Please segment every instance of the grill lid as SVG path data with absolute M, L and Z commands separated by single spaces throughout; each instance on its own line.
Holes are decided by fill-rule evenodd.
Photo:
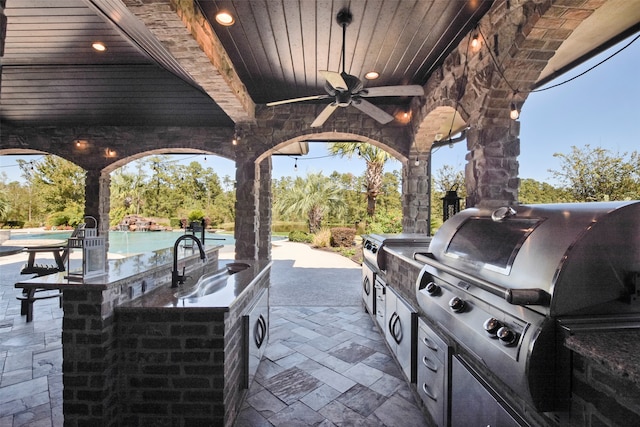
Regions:
M 445 222 L 431 240 L 429 256 L 442 267 L 468 278 L 472 285 L 501 296 L 512 304 L 534 304 L 536 310 L 555 316 L 573 313 L 607 314 L 613 312 L 640 312 L 640 304 L 634 304 L 640 295 L 640 251 L 640 201 L 539 205 L 522 205 L 494 210 L 479 208 L 466 209 Z

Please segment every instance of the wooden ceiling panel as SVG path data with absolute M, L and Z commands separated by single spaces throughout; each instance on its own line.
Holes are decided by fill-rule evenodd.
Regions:
M 6 0 L 7 27 L 0 93 L 0 119 L 16 124 L 45 125 L 59 124 L 74 125 L 161 125 L 234 126 L 228 116 L 197 86 L 153 61 L 148 50 L 149 43 L 132 40 L 122 29 L 123 19 L 116 25 L 92 3 L 81 0 Z M 90 45 L 95 41 L 102 41 L 107 47 L 106 52 L 97 52 Z M 115 15 L 124 9 L 117 3 L 112 5 Z
M 481 16 L 463 1 L 425 0 L 402 1 L 394 0 L 349 1 L 345 0 L 252 0 L 198 0 L 199 5 L 216 32 L 255 102 L 260 103 L 324 93 L 324 79 L 319 75 L 318 70 L 342 71 L 342 59 L 343 29 L 336 21 L 337 12 L 348 5 L 354 20 L 346 27 L 345 68 L 348 73 L 362 78 L 367 71 L 375 70 L 381 74 L 376 82 L 364 82 L 370 86 L 409 84 L 425 84 L 433 68 L 433 63 L 443 59 L 443 48 L 449 50 L 454 46 L 449 37 L 468 32 Z M 236 24 L 230 27 L 223 27 L 215 23 L 215 13 L 220 10 L 226 10 L 236 14 Z M 487 11 L 492 1 L 473 1 L 483 13 Z
M 127 6 L 123 0 L 4 0 L 7 23 L 0 92 L 0 119 L 28 123 L 111 124 L 233 126 L 232 120 L 204 91 L 185 67 Z M 216 34 L 253 102 L 259 104 L 291 98 L 324 94 L 324 80 L 318 70 L 341 71 L 342 29 L 336 22 L 337 12 L 348 5 L 354 18 L 346 30 L 346 72 L 362 79 L 367 71 L 380 72 L 379 80 L 362 82 L 368 87 L 410 84 L 423 85 L 451 51 L 471 30 L 492 5 L 490 0 L 195 0 Z M 626 0 L 609 0 L 579 33 L 579 40 L 567 43 L 553 61 L 558 70 L 575 66 L 602 47 L 638 28 L 638 17 L 622 7 Z M 215 13 L 223 9 L 233 13 L 236 24 L 226 28 L 215 22 Z M 96 39 L 107 44 L 107 51 L 101 54 L 89 47 Z M 376 103 L 404 103 L 408 98 L 376 98 Z M 142 8 L 158 3 L 141 1 Z M 607 32 L 592 31 L 606 26 Z M 572 55 L 577 42 L 579 54 Z M 591 37 L 600 33 L 598 40 Z

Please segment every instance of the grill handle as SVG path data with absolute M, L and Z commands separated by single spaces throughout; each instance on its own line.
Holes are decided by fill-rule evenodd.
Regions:
M 539 305 L 548 306 L 550 302 L 550 295 L 545 291 L 539 288 L 523 289 L 510 289 L 475 277 L 446 265 L 434 259 L 430 253 L 423 253 L 417 252 L 413 254 L 415 260 L 432 266 L 454 276 L 490 293 L 499 296 L 509 303 L 515 305 Z

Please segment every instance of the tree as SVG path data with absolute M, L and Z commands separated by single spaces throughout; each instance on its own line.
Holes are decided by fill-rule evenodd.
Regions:
M 33 194 L 37 194 L 41 201 L 43 211 L 51 213 L 55 217 L 53 225 L 70 225 L 74 226 L 83 221 L 85 200 L 84 187 L 86 173 L 82 168 L 60 157 L 48 155 L 38 162 L 33 164 L 30 173 L 26 175 L 27 180 L 32 189 Z
M 337 212 L 344 208 L 340 189 L 334 185 L 333 181 L 319 173 L 310 173 L 305 179 L 301 178 L 296 179 L 289 191 L 283 192 L 274 204 L 275 210 L 284 215 L 291 214 L 306 214 L 308 219 L 309 232 L 314 233 L 320 230 L 323 218 L 329 210 L 333 210 Z
M 432 178 L 431 205 L 431 223 L 430 225 L 433 232 L 443 224 L 443 199 L 448 191 L 455 190 L 461 199 L 461 209 L 464 209 L 465 205 L 464 201 L 466 197 L 466 192 L 464 172 L 459 170 L 455 170 L 454 166 L 446 165 L 437 170 L 435 174 Z
M 630 200 L 640 198 L 640 173 L 639 169 L 640 159 L 637 152 L 619 154 L 613 153 L 606 149 L 598 147 L 592 148 L 587 144 L 581 149 L 575 146 L 571 147 L 572 151 L 568 154 L 555 153 L 553 157 L 558 157 L 561 161 L 561 170 L 549 170 L 553 175 L 564 187 L 572 199 L 577 202 L 584 202 L 614 200 Z
M 519 203 L 526 204 L 555 203 L 567 202 L 571 200 L 571 198 L 565 190 L 556 188 L 547 183 L 541 182 L 529 178 L 525 178 L 520 180 L 520 186 L 518 194 Z
M 6 217 L 10 210 L 10 204 L 8 198 L 4 193 L 3 191 L 0 191 L 0 219 L 6 219 Z
M 363 158 L 366 162 L 365 182 L 367 198 L 367 214 L 371 217 L 375 216 L 376 204 L 376 200 L 381 190 L 384 165 L 392 156 L 383 150 L 367 143 L 334 143 L 329 145 L 329 151 L 334 155 L 351 158 L 355 154 Z
M 363 220 L 366 216 L 366 196 L 363 190 L 364 188 L 364 176 L 357 176 L 351 173 L 340 173 L 335 171 L 328 177 L 341 191 L 344 209 L 339 214 L 344 214 L 344 224 L 353 225 Z M 338 223 L 340 219 L 335 216 L 330 216 L 328 220 L 332 223 Z

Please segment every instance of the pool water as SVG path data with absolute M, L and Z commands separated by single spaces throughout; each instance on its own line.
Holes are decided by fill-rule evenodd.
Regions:
M 124 255 L 129 255 L 153 251 L 155 250 L 173 247 L 175 241 L 181 234 L 181 232 L 141 232 L 109 231 L 109 252 Z M 26 234 L 12 233 L 11 239 L 19 240 L 42 239 L 48 239 L 65 240 L 69 238 L 72 232 L 68 231 L 66 232 L 54 232 Z M 235 245 L 235 240 L 232 235 L 213 233 L 206 233 L 206 245 L 210 246 L 217 245 Z

